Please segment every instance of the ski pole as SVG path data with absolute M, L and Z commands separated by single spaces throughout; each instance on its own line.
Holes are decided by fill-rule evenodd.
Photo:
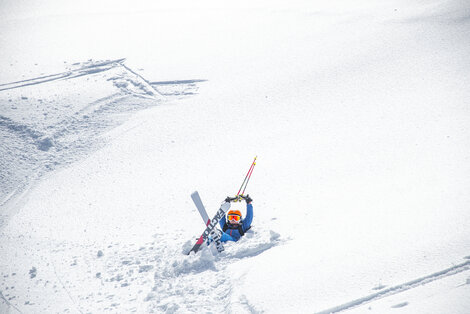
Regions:
M 252 163 L 248 172 L 236 196 L 238 198 L 239 198 L 240 192 L 242 189 L 245 184 L 245 188 L 243 191 L 244 192 L 248 183 L 247 179 L 249 180 L 250 177 L 254 167 L 256 164 L 257 155 L 254 159 L 253 163 Z M 246 186 L 245 183 L 245 181 L 246 182 Z M 243 196 L 243 193 L 242 194 Z
M 251 165 L 249 170 L 246 176 L 245 177 L 245 178 L 236 196 L 238 197 L 238 196 L 244 185 L 249 175 L 252 170 L 253 166 L 254 167 L 257 157 L 258 156 L 256 156 L 252 164 Z
M 254 165 L 256 165 L 256 163 L 254 163 L 253 168 L 252 168 L 246 183 L 241 195 L 244 195 L 246 188 L 251 177 L 252 173 L 254 169 Z

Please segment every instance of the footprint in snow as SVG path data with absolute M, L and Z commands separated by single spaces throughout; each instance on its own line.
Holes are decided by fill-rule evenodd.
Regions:
M 391 306 L 391 308 L 401 308 L 406 306 L 410 303 L 406 302 L 404 302 Z

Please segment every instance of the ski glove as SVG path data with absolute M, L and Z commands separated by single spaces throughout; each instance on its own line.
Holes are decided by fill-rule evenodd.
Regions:
M 248 195 L 246 195 L 245 200 L 247 204 L 250 204 L 252 202 L 252 198 Z
M 235 201 L 239 198 L 235 197 L 233 198 L 227 197 L 225 200 L 225 202 L 229 202 L 229 203 L 233 201 Z

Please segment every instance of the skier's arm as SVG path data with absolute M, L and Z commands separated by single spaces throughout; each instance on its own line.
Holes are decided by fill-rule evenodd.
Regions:
M 247 230 L 251 225 L 253 218 L 253 205 L 250 203 L 248 203 L 247 206 L 247 212 L 246 216 L 243 221 L 243 230 Z
M 226 217 L 225 215 L 219 220 L 219 224 L 222 229 L 223 229 L 223 228 L 226 223 Z

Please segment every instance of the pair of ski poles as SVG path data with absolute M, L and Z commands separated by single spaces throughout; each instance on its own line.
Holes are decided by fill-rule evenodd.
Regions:
M 241 201 L 242 198 L 244 198 L 244 194 L 247 186 L 252 174 L 254 167 L 256 164 L 257 156 L 256 156 L 253 161 L 247 174 L 237 194 L 234 199 L 234 202 Z M 241 191 L 241 195 L 240 193 Z

